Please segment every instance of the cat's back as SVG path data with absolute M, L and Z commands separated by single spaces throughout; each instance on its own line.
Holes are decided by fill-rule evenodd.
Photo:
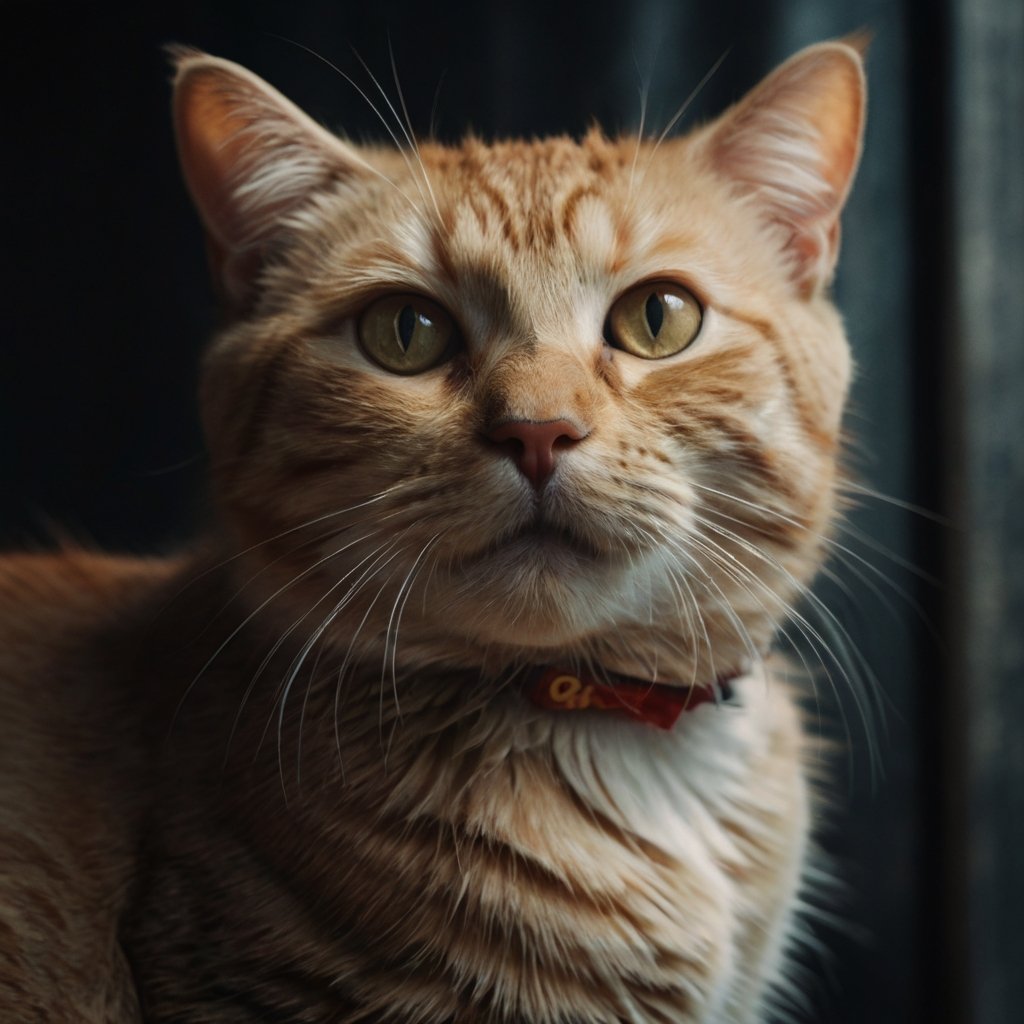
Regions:
M 0 1004 L 18 1006 L 24 1020 L 63 1021 L 70 1005 L 78 1021 L 126 1021 L 138 1018 L 134 994 L 117 939 L 118 918 L 132 881 L 138 817 L 147 797 L 148 755 L 142 724 L 146 672 L 139 669 L 138 642 L 174 564 L 168 561 L 131 559 L 72 551 L 49 554 L 20 554 L 0 558 Z

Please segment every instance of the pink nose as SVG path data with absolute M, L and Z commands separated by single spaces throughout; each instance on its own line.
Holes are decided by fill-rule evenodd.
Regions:
M 547 421 L 508 420 L 489 430 L 486 436 L 515 461 L 521 473 L 539 490 L 554 471 L 557 452 L 574 445 L 586 437 L 589 432 L 566 418 Z

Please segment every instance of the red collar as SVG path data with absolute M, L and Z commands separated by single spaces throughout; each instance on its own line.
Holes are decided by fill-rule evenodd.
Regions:
M 670 730 L 683 712 L 708 703 L 718 704 L 732 697 L 731 682 L 738 674 L 723 675 L 712 685 L 679 686 L 659 683 L 608 673 L 600 680 L 591 675 L 555 667 L 535 669 L 526 679 L 523 692 L 537 705 L 548 710 L 561 711 L 595 710 L 608 711 L 633 720 L 648 723 L 664 730 Z

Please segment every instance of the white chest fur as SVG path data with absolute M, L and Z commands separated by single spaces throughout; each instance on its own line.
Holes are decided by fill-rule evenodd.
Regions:
M 798 717 L 785 684 L 759 671 L 736 682 L 734 702 L 687 711 L 672 731 L 664 732 L 605 713 L 546 713 L 511 699 L 496 729 L 481 745 L 487 751 L 473 779 L 450 804 L 451 816 L 436 804 L 429 810 L 475 840 L 460 858 L 460 908 L 506 936 L 510 951 L 503 965 L 484 949 L 460 952 L 461 969 L 476 974 L 483 985 L 504 984 L 503 1002 L 532 1021 L 743 1022 L 758 1020 L 764 1001 L 779 981 L 805 853 L 808 814 Z M 509 852 L 500 870 L 478 851 L 482 848 Z M 502 982 L 496 981 L 514 960 L 517 968 Z

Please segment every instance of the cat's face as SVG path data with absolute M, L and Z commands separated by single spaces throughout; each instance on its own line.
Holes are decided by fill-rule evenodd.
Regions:
M 720 121 L 687 138 L 660 144 L 602 138 L 421 148 L 418 154 L 354 149 L 327 136 L 258 80 L 232 65 L 194 54 L 183 59 L 179 79 L 179 131 L 186 174 L 207 223 L 218 279 L 240 316 L 213 344 L 205 371 L 204 406 L 221 503 L 244 545 L 258 545 L 243 559 L 260 595 L 275 621 L 316 630 L 367 657 L 397 646 L 397 660 L 496 665 L 576 657 L 624 672 L 688 681 L 733 669 L 762 648 L 815 569 L 831 517 L 839 425 L 849 375 L 846 342 L 838 317 L 821 293 L 834 263 L 838 216 L 860 144 L 862 93 L 859 59 L 849 47 L 828 43 L 795 58 Z

